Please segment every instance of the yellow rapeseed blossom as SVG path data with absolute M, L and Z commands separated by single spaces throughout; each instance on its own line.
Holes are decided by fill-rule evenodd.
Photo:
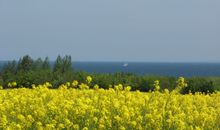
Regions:
M 91 76 L 87 76 L 86 79 L 86 80 L 89 85 L 92 81 L 92 77 Z
M 185 81 L 184 77 L 179 77 L 177 81 L 177 85 L 176 86 L 175 91 L 178 92 L 183 89 L 183 88 L 188 86 L 186 82 Z
M 11 83 L 10 82 L 6 85 L 9 87 L 12 87 Z
M 52 86 L 49 82 L 41 85 L 33 85 L 34 89 L 21 88 L 17 89 L 0 90 L 0 129 L 7 129 L 18 130 L 22 129 L 51 130 L 58 129 L 85 130 L 104 130 L 108 129 L 117 130 L 134 130 L 160 130 L 162 129 L 167 130 L 171 129 L 176 130 L 192 130 L 196 129 L 207 130 L 211 129 L 218 130 L 220 127 L 220 92 L 218 92 L 206 95 L 202 93 L 190 94 L 182 95 L 178 93 L 169 92 L 169 90 L 150 92 L 130 91 L 132 86 L 124 86 L 121 84 L 115 85 L 114 88 L 109 88 L 108 90 L 100 89 L 98 85 L 90 86 L 89 82 L 78 84 L 78 80 L 72 83 L 65 83 L 60 85 L 60 89 L 48 89 Z M 187 87 L 184 78 L 180 78 L 177 83 L 177 88 Z M 159 81 L 154 81 L 155 90 L 159 90 Z M 69 86 L 79 86 L 80 90 L 76 87 L 69 89 Z M 9 83 L 11 87 L 16 85 L 11 82 Z
M 70 87 L 71 83 L 70 82 L 66 82 L 65 86 L 66 85 L 68 87 Z
M 76 81 L 75 79 L 72 83 L 72 85 L 75 89 L 77 87 L 78 83 L 77 79 Z
M 156 80 L 155 82 L 154 80 L 154 87 L 155 91 L 159 91 L 160 90 L 159 81 L 160 80 Z
M 17 82 L 13 81 L 15 82 L 12 82 L 12 85 L 13 87 L 17 86 Z
M 52 87 L 52 84 L 48 82 L 45 82 L 43 85 L 43 87 L 49 88 Z
M 86 84 L 83 83 L 79 85 L 79 88 L 82 89 L 89 89 L 89 86 Z
M 126 91 L 130 91 L 131 90 L 131 86 L 127 86 L 127 88 L 126 86 L 124 90 Z
M 95 84 L 93 88 L 96 90 L 99 89 L 99 85 Z

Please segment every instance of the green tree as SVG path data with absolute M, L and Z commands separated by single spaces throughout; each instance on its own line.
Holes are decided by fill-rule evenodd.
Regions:
M 62 70 L 63 73 L 67 72 L 71 72 L 72 70 L 72 65 L 71 56 L 66 55 L 62 60 L 63 61 Z
M 43 63 L 42 68 L 44 70 L 51 70 L 50 62 L 48 57 L 46 57 Z
M 62 59 L 60 55 L 59 54 L 56 60 L 54 65 L 53 72 L 62 72 L 62 69 L 63 63 Z
M 24 72 L 31 71 L 33 69 L 33 65 L 34 61 L 33 60 L 29 55 L 25 55 L 24 57 L 19 60 L 18 67 L 18 71 L 26 71 Z
M 36 71 L 42 70 L 43 66 L 43 62 L 41 58 L 38 58 L 38 59 L 34 61 L 33 66 L 33 70 Z
M 63 57 L 63 58 L 59 55 L 56 60 L 54 66 L 53 72 L 58 72 L 62 73 L 71 72 L 72 70 L 72 65 L 71 56 L 66 55 L 66 56 Z
M 9 62 L 3 66 L 2 73 L 2 79 L 5 86 L 8 82 L 15 80 L 15 75 L 17 72 L 17 63 L 14 59 L 13 61 Z

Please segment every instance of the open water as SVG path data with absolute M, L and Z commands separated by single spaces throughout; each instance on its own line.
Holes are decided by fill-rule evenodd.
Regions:
M 188 77 L 193 76 L 220 76 L 220 63 L 167 63 L 139 62 L 73 62 L 73 66 L 74 70 L 79 71 L 83 71 L 99 73 L 111 73 L 120 72 L 133 73 L 143 75 L 153 75 L 172 76 L 176 76 L 176 77 L 180 76 L 184 76 Z M 2 67 L 6 62 L 4 61 L 0 61 L 0 70 Z

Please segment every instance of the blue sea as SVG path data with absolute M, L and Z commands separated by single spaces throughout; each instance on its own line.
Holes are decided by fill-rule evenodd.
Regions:
M 141 75 L 152 75 L 171 76 L 176 76 L 174 77 L 183 76 L 187 77 L 196 76 L 220 76 L 220 63 L 164 63 L 154 62 L 156 63 L 150 62 L 73 62 L 73 66 L 74 70 L 78 71 L 82 71 L 98 73 L 111 73 L 120 72 L 133 73 Z M 0 61 L 0 68 L 2 68 L 3 64 L 7 62 Z
M 169 76 L 173 76 L 177 77 L 182 76 L 188 77 L 195 76 L 220 76 L 220 63 L 163 63 L 137 62 L 75 62 L 73 63 L 75 70 L 80 70 L 89 72 L 104 73 L 125 72 L 138 74 L 143 75 L 156 75 Z

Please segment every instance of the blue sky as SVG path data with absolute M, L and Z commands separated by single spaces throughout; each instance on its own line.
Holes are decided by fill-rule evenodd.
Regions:
M 39 0 L 35 1 L 25 0 L 0 0 L 0 60 L 8 60 L 17 59 L 23 55 L 28 54 L 35 58 L 48 56 L 52 61 L 56 58 L 58 54 L 64 55 L 66 54 L 71 55 L 74 61 L 148 61 L 171 62 L 220 62 L 220 0 L 84 0 L 75 1 L 71 0 Z

